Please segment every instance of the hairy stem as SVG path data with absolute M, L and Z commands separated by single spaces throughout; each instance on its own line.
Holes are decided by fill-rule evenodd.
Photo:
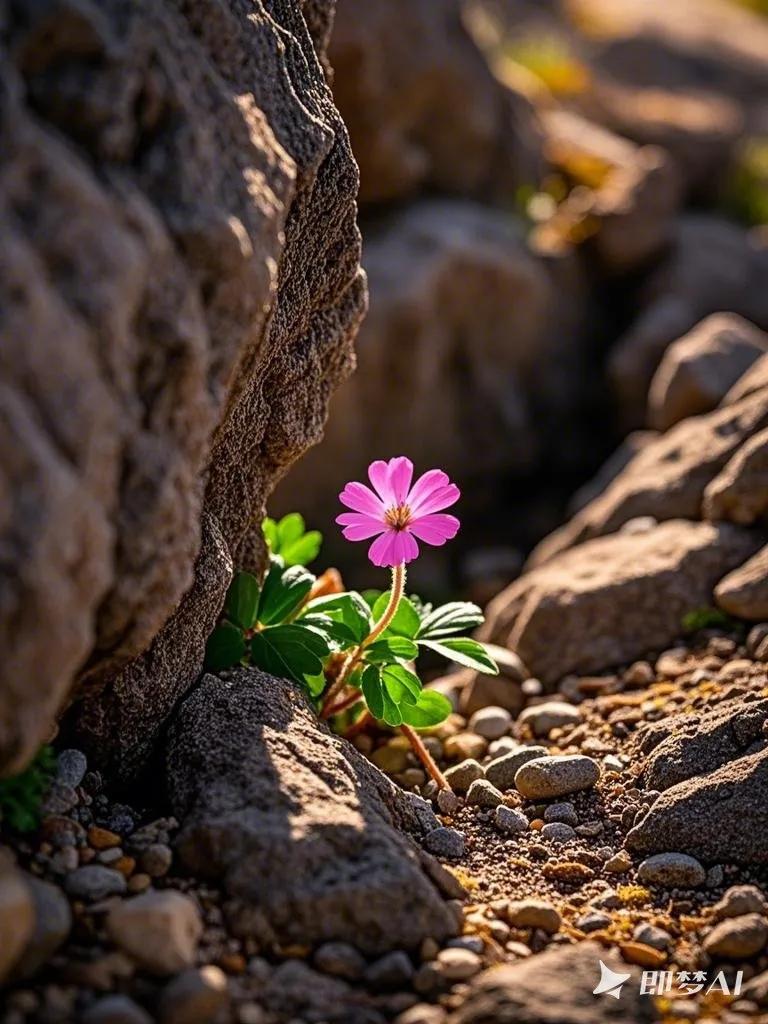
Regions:
M 404 592 L 406 576 L 405 564 L 392 567 L 392 584 L 389 602 L 383 614 L 373 627 L 371 631 L 350 654 L 336 680 L 329 689 L 325 696 L 320 714 L 321 719 L 326 719 L 334 713 L 333 707 L 339 694 L 343 691 L 349 677 L 359 662 L 366 647 L 375 641 L 386 629 L 394 617 Z
M 412 727 L 402 724 L 400 728 L 402 734 L 406 736 L 414 752 L 432 780 L 437 784 L 439 789 L 451 789 L 450 785 L 424 744 L 419 734 Z

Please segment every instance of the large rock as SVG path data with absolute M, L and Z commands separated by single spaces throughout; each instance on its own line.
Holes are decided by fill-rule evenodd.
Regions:
M 276 493 L 282 511 L 298 507 L 313 521 L 330 521 L 336 513 L 338 489 L 345 480 L 359 478 L 373 452 L 407 452 L 421 470 L 439 466 L 463 483 L 467 500 L 488 505 L 497 501 L 495 482 L 510 472 L 527 470 L 535 462 L 546 430 L 555 431 L 564 406 L 577 388 L 583 356 L 571 339 L 582 304 L 581 278 L 576 264 L 565 260 L 554 266 L 532 255 L 518 223 L 476 203 L 432 199 L 412 205 L 366 235 L 364 258 L 371 290 L 371 309 L 358 337 L 358 372 L 336 393 L 324 443 L 304 458 Z M 326 539 L 331 558 L 344 558 L 344 544 L 334 531 Z M 544 404 L 552 415 L 536 418 L 535 410 Z M 563 452 L 561 431 L 556 440 L 557 452 Z
M 708 314 L 728 310 L 739 314 L 762 328 L 768 328 L 768 294 L 762 285 L 768 273 L 768 240 L 717 217 L 702 215 L 687 215 L 679 219 L 668 254 L 642 285 L 640 314 L 611 351 L 609 365 L 621 412 L 628 427 L 641 426 L 644 422 L 648 389 L 655 371 L 668 345 L 685 334 Z
M 768 426 L 768 390 L 756 392 L 739 402 L 716 410 L 706 415 L 685 420 L 645 446 L 614 479 L 604 492 L 587 505 L 563 527 L 545 539 L 534 551 L 530 559 L 530 565 L 542 564 L 560 552 L 584 540 L 615 532 L 630 520 L 642 516 L 651 516 L 659 520 L 678 518 L 699 519 L 705 489 L 744 442 Z
M 715 590 L 715 597 L 717 605 L 730 614 L 749 621 L 761 622 L 768 619 L 768 545 L 746 562 L 731 572 L 720 581 Z
M 639 972 L 622 961 L 612 952 L 593 942 L 583 942 L 578 944 L 549 949 L 544 952 L 513 964 L 492 967 L 472 980 L 465 1000 L 448 1019 L 450 1024 L 577 1024 L 601 1024 L 611 1022 L 618 1024 L 640 1024 L 658 1019 L 653 999 L 640 995 Z M 631 975 L 618 1000 L 606 994 L 595 996 L 592 992 L 601 980 L 600 960 L 617 972 Z
M 6 849 L 0 849 L 0 985 L 5 981 L 9 973 L 17 964 L 34 932 L 35 920 L 35 912 L 32 894 L 25 882 L 22 873 L 13 865 Z
M 750 525 L 765 516 L 768 511 L 768 430 L 763 430 L 750 437 L 736 452 L 723 469 L 710 483 L 704 491 L 703 513 L 706 518 L 713 520 L 728 520 L 745 525 Z M 768 396 L 768 388 L 762 394 Z
M 629 849 L 643 854 L 667 851 L 681 851 L 706 862 L 754 864 L 768 864 L 768 848 L 763 839 L 768 828 L 768 804 L 764 798 L 768 781 L 768 746 L 762 750 L 736 759 L 705 775 L 692 777 L 669 788 L 658 797 L 645 817 L 629 832 L 626 842 Z
M 641 532 L 623 532 L 584 543 L 525 574 L 497 597 L 489 606 L 482 637 L 515 649 L 534 676 L 551 685 L 570 672 L 588 674 L 628 662 L 669 645 L 680 634 L 682 617 L 689 611 L 711 604 L 714 586 L 729 571 L 744 562 L 761 544 L 760 536 L 735 526 L 673 520 Z
M 735 314 L 719 313 L 705 319 L 686 335 L 674 342 L 666 351 L 652 381 L 648 401 L 650 426 L 663 432 L 687 417 L 709 412 L 719 404 L 731 388 L 756 360 L 768 350 L 768 335 Z
M 81 668 L 85 708 L 95 699 L 105 714 L 85 711 L 80 738 L 100 760 L 109 761 L 124 688 L 158 695 L 156 705 L 127 716 L 135 737 L 173 702 L 200 665 L 198 610 L 202 599 L 210 620 L 226 589 L 226 572 L 211 591 L 209 546 L 217 536 L 237 563 L 255 562 L 261 553 L 249 530 L 262 514 L 265 497 L 290 463 L 320 436 L 330 390 L 352 368 L 351 342 L 365 302 L 354 204 L 357 176 L 344 127 L 332 101 L 315 48 L 327 32 L 330 0 L 303 5 L 283 0 L 130 4 L 85 0 L 74 5 L 13 5 L 3 17 L 2 86 L 3 147 L 0 162 L 2 344 L 0 348 L 0 544 L 4 552 L 0 607 L 0 769 L 18 769 L 48 733 Z M 186 660 L 182 681 L 166 674 L 172 660 Z M 175 627 L 145 652 L 176 612 Z M 204 509 L 211 529 L 200 544 Z M 309 10 L 314 42 L 300 11 Z
M 362 177 L 361 198 L 366 203 L 392 201 L 430 190 L 459 195 L 486 197 L 490 193 L 512 199 L 518 186 L 539 179 L 541 163 L 535 117 L 527 101 L 502 86 L 493 76 L 482 55 L 462 25 L 460 0 L 365 0 L 338 0 L 330 53 L 334 71 L 334 95 L 349 130 Z
M 349 744 L 329 734 L 294 685 L 256 671 L 241 670 L 222 679 L 207 675 L 181 706 L 171 730 L 168 760 L 168 786 L 175 814 L 183 821 L 177 849 L 184 865 L 198 877 L 220 879 L 230 901 L 228 912 L 236 932 L 254 935 L 263 943 L 312 945 L 330 940 L 350 941 L 368 954 L 418 946 L 425 936 L 441 940 L 455 931 L 455 918 L 421 868 L 416 848 L 395 829 L 397 825 L 418 835 L 422 830 L 413 804 Z

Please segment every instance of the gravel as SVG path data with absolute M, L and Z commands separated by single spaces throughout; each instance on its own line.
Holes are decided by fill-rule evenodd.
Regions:
M 503 802 L 503 794 L 486 779 L 479 779 L 471 784 L 467 793 L 467 804 L 487 808 L 494 808 Z
M 698 860 L 686 854 L 674 852 L 667 852 L 654 855 L 647 858 L 641 863 L 638 869 L 638 878 L 641 883 L 648 885 L 655 885 L 667 888 L 697 888 L 705 883 L 706 875 L 705 870 Z
M 424 847 L 431 853 L 438 857 L 449 859 L 457 859 L 463 857 L 465 850 L 464 834 L 453 828 L 445 826 L 440 826 L 427 834 L 424 839 Z
M 509 807 L 503 804 L 499 804 L 495 810 L 494 820 L 497 828 L 502 832 L 512 835 L 526 833 L 529 829 L 529 822 L 525 814 L 518 809 Z
M 582 755 L 558 755 L 538 758 L 523 765 L 515 774 L 515 786 L 522 795 L 531 800 L 555 798 L 582 790 L 591 788 L 598 781 L 600 772 L 599 765 L 592 758 Z
M 548 752 L 546 747 L 540 746 L 533 746 L 529 747 L 517 747 L 512 751 L 495 758 L 485 768 L 485 778 L 500 790 L 505 791 L 513 788 L 516 773 L 521 766 L 529 761 L 547 756 Z

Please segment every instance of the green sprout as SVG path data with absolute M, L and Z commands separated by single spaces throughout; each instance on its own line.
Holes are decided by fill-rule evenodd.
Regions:
M 55 754 L 49 745 L 41 747 L 34 759 L 25 770 L 14 776 L 0 780 L 0 814 L 4 823 L 17 832 L 24 833 L 34 831 L 40 824 L 42 802 L 49 788 L 55 769 Z

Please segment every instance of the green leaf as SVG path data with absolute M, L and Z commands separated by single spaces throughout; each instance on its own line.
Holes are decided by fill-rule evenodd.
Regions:
M 281 552 L 287 566 L 299 565 L 306 566 L 318 556 L 322 543 L 322 534 L 318 531 L 309 531 L 300 538 L 282 547 Z
M 399 705 L 403 703 L 413 705 L 417 703 L 422 691 L 421 683 L 418 677 L 403 666 L 399 665 L 388 665 L 381 670 L 381 677 L 389 695 L 394 702 Z
M 251 640 L 251 660 L 253 665 L 277 676 L 289 678 L 301 683 L 305 681 L 305 676 L 316 676 L 323 672 L 323 659 L 330 654 L 326 637 L 311 627 L 294 624 L 272 626 L 255 634 Z
M 207 641 L 204 662 L 204 667 L 208 670 L 214 672 L 225 670 L 239 664 L 246 652 L 246 644 L 241 629 L 229 622 L 222 622 L 214 630 Z
M 391 697 L 381 678 L 381 674 L 376 666 L 368 665 L 363 671 L 361 679 L 361 689 L 369 710 L 375 719 L 382 720 L 392 727 L 402 724 L 403 716 L 398 705 Z
M 418 654 L 418 647 L 412 640 L 397 635 L 389 636 L 385 635 L 365 648 L 365 656 L 368 661 L 375 663 L 390 663 L 402 659 L 410 661 L 415 659 Z
M 422 690 L 418 700 L 415 705 L 402 704 L 400 708 L 403 722 L 415 728 L 426 728 L 436 726 L 446 719 L 453 711 L 450 701 L 442 694 L 434 690 Z
M 314 576 L 301 566 L 285 567 L 280 559 L 273 559 L 272 565 L 264 581 L 258 611 L 258 621 L 265 625 L 272 625 L 282 621 L 295 611 L 310 591 L 315 580 Z
M 311 613 L 320 612 L 331 617 L 344 624 L 352 635 L 354 643 L 360 643 L 369 633 L 372 627 L 372 621 L 370 611 L 361 596 L 354 591 L 342 594 L 326 595 L 312 600 L 307 606 L 307 612 Z
M 498 667 L 487 651 L 483 644 L 470 638 L 464 637 L 448 638 L 439 641 L 419 639 L 419 644 L 462 666 L 472 668 L 487 674 L 498 675 Z
M 683 630 L 687 633 L 692 633 L 705 628 L 713 628 L 732 629 L 737 623 L 733 617 L 717 608 L 709 606 L 705 606 L 686 613 L 682 619 Z
M 0 780 L 0 817 L 4 823 L 17 832 L 24 833 L 32 831 L 41 824 L 41 805 L 55 771 L 56 765 L 56 758 L 50 746 L 46 745 L 39 749 L 34 759 L 22 773 Z
M 415 638 L 419 630 L 420 622 L 418 613 L 413 605 L 407 597 L 403 596 L 400 600 L 397 609 L 393 618 L 383 635 L 394 634 L 411 639 Z M 372 612 L 374 621 L 378 621 L 384 613 L 389 603 L 391 591 L 380 594 L 373 607 Z
M 310 694 L 313 698 L 321 695 L 326 686 L 327 681 L 324 673 L 322 672 L 315 675 L 309 675 L 305 674 L 304 679 Z
M 369 608 L 372 609 L 383 592 L 378 589 L 366 589 L 361 592 L 361 596 Z
M 422 621 L 418 633 L 418 639 L 433 639 L 448 636 L 467 631 L 481 624 L 484 619 L 481 609 L 474 604 L 467 602 L 450 602 L 431 611 Z
M 228 590 L 225 605 L 225 613 L 228 619 L 243 630 L 252 628 L 255 623 L 259 603 L 260 589 L 258 581 L 252 574 L 239 570 L 235 574 Z
M 289 513 L 280 520 L 277 525 L 278 541 L 281 555 L 286 546 L 296 541 L 304 535 L 305 531 L 305 522 L 302 516 L 298 513 Z
M 355 646 L 357 642 L 353 633 L 344 623 L 333 618 L 329 615 L 318 613 L 301 614 L 296 621 L 301 624 L 314 626 L 339 646 L 343 650 Z
M 268 517 L 263 520 L 262 527 L 263 532 L 269 548 L 272 553 L 276 554 L 279 543 L 277 524 L 274 519 Z

